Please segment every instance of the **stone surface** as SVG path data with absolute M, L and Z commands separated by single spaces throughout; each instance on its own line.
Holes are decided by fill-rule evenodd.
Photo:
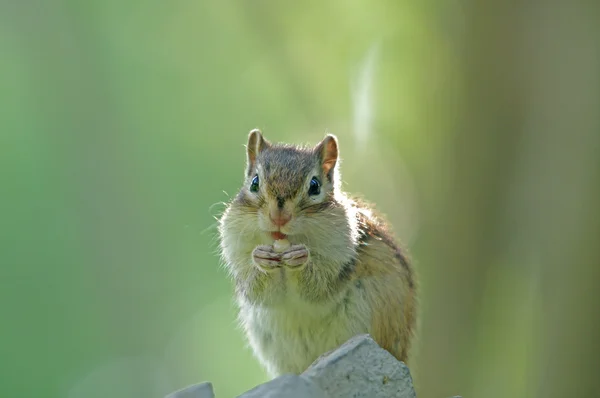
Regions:
M 309 380 L 301 376 L 293 375 L 282 375 L 247 392 L 237 397 L 240 398 L 330 398 L 327 394 L 316 385 Z
M 173 392 L 164 398 L 215 398 L 213 390 L 212 384 L 208 382 L 204 382 L 199 384 L 191 385 L 180 390 Z
M 405 364 L 395 359 L 390 353 L 383 349 L 368 335 L 359 335 L 354 337 L 337 349 L 326 354 L 317 359 L 302 375 L 316 384 L 329 394 L 330 398 L 344 397 L 367 398 L 415 398 L 415 392 L 412 385 L 412 380 L 409 370 Z

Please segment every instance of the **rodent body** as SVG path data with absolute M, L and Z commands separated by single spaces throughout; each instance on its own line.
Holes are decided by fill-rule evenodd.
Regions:
M 411 265 L 388 231 L 386 224 L 372 213 L 370 207 L 350 198 L 341 191 L 337 139 L 330 134 L 314 148 L 269 144 L 256 129 L 249 136 L 245 184 L 220 219 L 221 250 L 224 262 L 235 283 L 240 320 L 255 354 L 271 376 L 287 373 L 300 374 L 319 356 L 339 346 L 354 335 L 368 333 L 383 347 L 398 359 L 407 362 L 416 326 L 416 277 Z M 291 246 L 282 253 L 274 250 L 273 241 L 286 238 Z

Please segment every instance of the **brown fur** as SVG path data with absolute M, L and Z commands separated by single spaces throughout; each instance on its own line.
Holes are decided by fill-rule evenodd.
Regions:
M 408 363 L 412 339 L 416 331 L 416 314 L 417 310 L 416 293 L 416 277 L 414 269 L 403 251 L 396 243 L 387 225 L 380 216 L 367 215 L 364 211 L 359 211 L 358 215 L 361 234 L 359 254 L 354 279 L 363 280 L 369 292 L 369 299 L 374 310 L 372 322 L 372 336 L 377 343 L 391 353 L 399 360 Z M 362 202 L 354 205 L 364 207 L 366 203 Z

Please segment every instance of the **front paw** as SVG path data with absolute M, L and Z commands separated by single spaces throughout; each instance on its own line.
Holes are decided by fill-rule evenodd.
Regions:
M 290 268 L 295 269 L 299 269 L 303 267 L 308 261 L 309 257 L 309 251 L 306 246 L 301 244 L 302 245 L 293 245 L 288 249 L 285 252 L 281 253 L 281 262 Z
M 266 245 L 262 245 L 255 248 L 252 253 L 252 258 L 254 263 L 261 271 L 266 272 L 270 272 L 276 270 L 282 266 L 281 262 L 281 258 L 282 254 L 275 252 L 273 246 Z

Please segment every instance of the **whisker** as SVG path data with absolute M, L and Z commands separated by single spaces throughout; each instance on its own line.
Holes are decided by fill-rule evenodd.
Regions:
M 218 223 L 213 223 L 206 228 L 200 232 L 200 235 L 203 235 L 209 231 L 217 228 Z

